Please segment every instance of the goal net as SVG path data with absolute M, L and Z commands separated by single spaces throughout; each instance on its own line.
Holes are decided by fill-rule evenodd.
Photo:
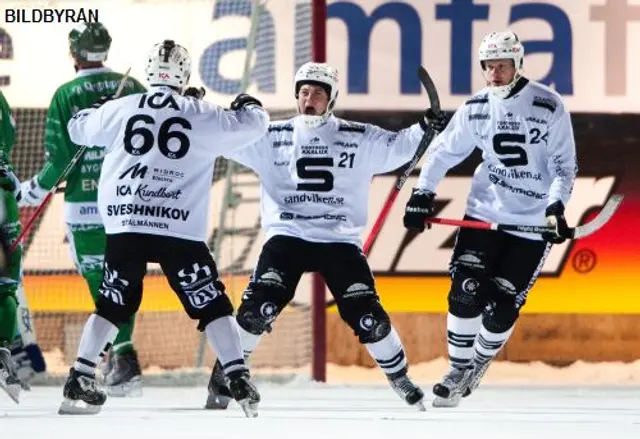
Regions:
M 220 0 L 213 2 L 129 1 L 94 2 L 114 40 L 107 65 L 123 72 L 127 66 L 116 66 L 116 49 L 127 46 L 115 42 L 128 36 L 116 19 L 121 14 L 143 14 L 154 21 L 154 26 L 175 27 L 175 39 L 190 51 L 192 58 L 192 85 L 206 84 L 208 91 L 206 98 L 225 105 L 246 86 L 248 92 L 259 96 L 275 120 L 290 117 L 296 113 L 294 96 L 285 106 L 269 98 L 277 88 L 292 87 L 293 72 L 303 63 L 311 60 L 311 37 L 313 0 L 278 0 L 254 2 L 247 0 Z M 32 321 L 40 347 L 44 350 L 49 376 L 64 375 L 74 360 L 83 326 L 93 307 L 87 284 L 77 272 L 69 250 L 64 221 L 64 193 L 55 195 L 24 241 L 24 287 L 32 313 Z M 228 292 L 236 309 L 263 244 L 259 214 L 259 186 L 256 174 L 238 165 L 218 158 L 211 190 L 209 244 Z M 202 336 L 196 329 L 197 322 L 188 318 L 157 265 L 151 264 L 145 279 L 143 301 L 136 321 L 133 339 L 147 382 L 153 377 L 190 373 L 207 374 L 215 358 Z M 250 359 L 254 373 L 289 376 L 309 373 L 313 350 L 309 306 L 297 306 L 286 309 Z M 17 126 L 17 141 L 12 152 L 12 160 L 21 181 L 29 179 L 41 169 L 45 160 L 43 141 L 46 108 L 21 105 L 19 101 L 11 102 Z M 281 79 L 280 65 L 274 66 L 275 39 L 291 40 L 291 70 L 282 76 L 290 78 L 286 84 Z M 147 47 L 140 53 L 129 53 L 133 76 L 141 80 Z M 310 282 L 302 281 L 297 302 L 308 302 Z M 198 54 L 191 46 L 200 45 L 203 37 L 215 41 Z M 24 226 L 36 209 L 23 207 L 20 215 Z M 69 49 L 63 45 L 57 48 L 63 58 Z M 213 18 L 202 23 L 203 10 Z M 54 6 L 63 7 L 71 1 L 59 1 Z

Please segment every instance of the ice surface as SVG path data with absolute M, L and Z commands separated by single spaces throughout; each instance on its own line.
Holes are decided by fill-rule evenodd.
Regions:
M 549 439 L 597 438 L 611 439 L 640 438 L 640 388 L 633 386 L 604 387 L 532 386 L 483 386 L 456 409 L 436 409 L 429 407 L 427 412 L 419 412 L 407 406 L 386 386 L 332 386 L 308 383 L 294 385 L 260 384 L 263 400 L 258 419 L 246 419 L 235 402 L 226 412 L 202 410 L 206 396 L 206 387 L 163 388 L 146 387 L 142 398 L 109 398 L 102 412 L 96 416 L 59 416 L 56 412 L 61 399 L 61 387 L 35 387 L 22 395 L 22 403 L 16 406 L 5 394 L 0 394 L 0 437 L 9 439 L 28 438 L 83 438 L 100 439 L 183 438 L 258 439 L 277 438 L 316 439 L 349 439 L 468 438 L 515 439 L 526 438 Z M 430 389 L 430 384 L 424 384 L 425 391 Z

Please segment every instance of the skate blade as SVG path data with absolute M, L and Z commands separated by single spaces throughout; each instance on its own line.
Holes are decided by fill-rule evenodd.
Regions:
M 254 402 L 251 402 L 250 399 L 245 399 L 238 401 L 238 402 L 245 414 L 246 418 L 251 418 L 258 417 L 258 403 Z
M 79 400 L 73 400 L 65 398 L 61 404 L 58 411 L 58 415 L 94 415 L 99 413 L 102 407 L 101 405 L 94 405 L 88 404 L 83 401 Z
M 426 406 L 425 408 L 424 402 L 425 401 L 421 400 L 412 405 L 414 406 L 413 407 L 417 408 L 418 411 L 426 411 Z
M 232 398 L 230 397 L 220 395 L 216 395 L 209 393 L 205 406 L 205 409 L 216 410 L 226 410 Z
M 458 406 L 462 397 L 458 393 L 450 398 L 444 398 L 436 396 L 432 402 L 432 406 L 438 408 L 453 408 Z
M 0 386 L 16 404 L 19 404 L 19 397 L 21 389 L 21 385 L 19 384 L 6 384 L 5 380 L 0 379 Z
M 142 384 L 142 377 L 138 376 L 122 384 L 117 385 L 105 386 L 105 389 L 108 395 L 114 397 L 140 397 L 143 395 Z

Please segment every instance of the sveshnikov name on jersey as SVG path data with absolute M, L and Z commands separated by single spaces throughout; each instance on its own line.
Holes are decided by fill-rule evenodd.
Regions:
M 136 215 L 146 216 L 169 219 L 186 221 L 190 214 L 189 210 L 167 207 L 163 206 L 143 205 L 128 203 L 121 204 L 111 204 L 107 206 L 107 216 Z

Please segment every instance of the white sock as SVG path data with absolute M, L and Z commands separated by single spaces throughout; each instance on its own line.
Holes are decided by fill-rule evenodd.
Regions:
M 449 360 L 451 367 L 460 368 L 470 368 L 474 354 L 474 343 L 482 324 L 482 315 L 471 318 L 460 318 L 448 312 L 447 319 L 447 336 Z
M 205 328 L 206 335 L 210 345 L 216 354 L 223 368 L 225 374 L 238 370 L 245 370 L 246 368 L 237 324 L 234 316 L 223 316 L 209 323 Z
M 104 318 L 96 314 L 92 314 L 87 321 L 84 327 L 79 345 L 77 358 L 73 366 L 76 371 L 94 376 L 96 366 L 103 349 L 107 343 L 112 343 L 116 336 L 118 331 L 118 327 Z
M 243 349 L 244 355 L 248 357 L 257 347 L 263 335 L 256 335 L 247 331 L 238 324 L 238 330 L 240 335 L 241 343 Z
M 390 333 L 380 341 L 372 343 L 366 343 L 365 345 L 371 356 L 386 375 L 395 373 L 407 367 L 407 360 L 403 346 L 398 334 L 394 327 L 392 326 Z
M 483 325 L 481 328 L 476 341 L 474 349 L 474 362 L 481 364 L 490 361 L 495 357 L 510 337 L 514 329 L 515 325 L 514 325 L 506 331 L 501 333 L 495 333 L 488 331 Z

